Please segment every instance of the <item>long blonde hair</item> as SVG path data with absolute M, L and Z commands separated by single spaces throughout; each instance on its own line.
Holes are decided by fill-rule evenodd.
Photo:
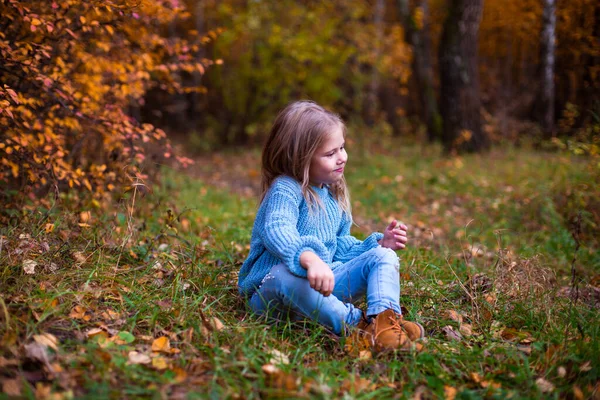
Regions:
M 322 205 L 315 191 L 311 188 L 309 170 L 313 156 L 334 129 L 341 128 L 345 138 L 346 132 L 345 125 L 339 116 L 325 109 L 314 102 L 304 100 L 291 103 L 279 113 L 274 123 L 262 153 L 262 182 L 261 203 L 273 182 L 278 176 L 285 175 L 292 177 L 300 183 L 303 195 L 311 211 Z M 343 211 L 350 215 L 351 208 L 348 188 L 344 176 L 338 182 L 329 185 L 329 189 Z

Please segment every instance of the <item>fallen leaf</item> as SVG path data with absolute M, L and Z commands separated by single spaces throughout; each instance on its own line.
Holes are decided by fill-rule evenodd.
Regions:
M 20 397 L 21 395 L 22 384 L 20 379 L 7 379 L 2 381 L 2 392 L 8 396 L 10 397 L 14 396 L 15 397 Z
M 460 341 L 462 340 L 462 336 L 459 332 L 455 331 L 453 327 L 449 325 L 446 326 L 442 328 L 443 333 L 444 332 L 446 336 L 449 340 Z
M 171 370 L 175 373 L 175 377 L 174 379 L 175 383 L 181 384 L 182 383 L 187 379 L 187 373 L 184 369 L 177 367 L 175 367 Z
M 25 345 L 25 352 L 28 358 L 39 361 L 48 366 L 49 366 L 49 356 L 47 350 L 47 346 L 41 344 L 36 342 L 33 342 Z
M 427 387 L 423 385 L 419 385 L 416 389 L 412 397 L 413 400 L 422 400 L 429 399 L 431 398 L 431 394 Z
M 86 332 L 87 337 L 90 338 L 108 338 L 108 333 L 105 331 L 99 328 L 92 328 Z
M 261 368 L 263 372 L 270 375 L 270 374 L 274 374 L 280 371 L 277 367 L 271 364 L 266 364 L 261 367 Z
M 34 341 L 44 346 L 49 347 L 56 351 L 58 351 L 58 340 L 54 335 L 47 333 L 43 333 L 39 335 L 33 335 L 33 337 Z
M 164 336 L 163 336 L 154 340 L 152 344 L 152 351 L 157 352 L 171 353 L 170 352 L 170 342 L 168 337 Z
M 213 330 L 218 331 L 220 331 L 224 329 L 225 327 L 223 323 L 217 318 L 216 317 L 212 317 L 210 321 L 210 324 Z
M 457 322 L 462 323 L 463 319 L 463 316 L 456 311 L 454 310 L 446 310 L 445 315 L 448 318 L 452 320 Z
M 271 359 L 269 360 L 269 364 L 278 365 L 282 364 L 286 365 L 289 364 L 289 359 L 287 355 L 276 349 L 272 349 L 268 352 L 271 356 Z
M 297 389 L 300 382 L 300 379 L 293 374 L 284 372 L 272 364 L 266 364 L 261 367 L 263 372 L 267 375 L 267 383 L 269 387 L 277 389 L 284 392 L 280 394 L 288 397 L 296 397 L 292 395 Z
M 586 361 L 585 363 L 581 365 L 579 369 L 583 372 L 587 372 L 591 370 L 592 369 L 591 365 L 591 361 Z
M 574 385 L 573 388 L 573 394 L 576 400 L 584 400 L 585 397 L 582 390 L 576 385 Z
M 132 364 L 148 364 L 152 362 L 151 358 L 147 355 L 136 351 L 130 351 L 128 354 L 129 363 Z
M 73 251 L 72 255 L 76 262 L 81 265 L 81 264 L 85 263 L 87 259 L 85 255 L 81 252 L 78 251 L 74 252 Z
M 465 336 L 470 336 L 473 334 L 472 330 L 472 326 L 469 324 L 468 324 L 465 323 L 460 325 L 459 330 L 460 333 Z
M 363 378 L 359 376 L 355 376 L 354 378 L 348 378 L 342 382 L 340 389 L 345 393 L 357 394 L 372 390 L 376 386 L 373 382 L 367 379 Z
M 445 385 L 444 388 L 444 396 L 445 400 L 454 400 L 457 394 L 457 389 L 453 387 Z
M 163 370 L 168 368 L 167 360 L 163 357 L 159 356 L 152 359 L 152 367 L 157 369 L 159 370 Z
M 527 355 L 531 355 L 532 349 L 530 344 L 517 344 L 517 350 L 518 350 Z
M 547 380 L 541 377 L 535 381 L 535 382 L 539 390 L 544 393 L 549 393 L 555 390 L 553 389 L 555 388 L 553 384 Z
M 91 212 L 89 211 L 82 211 L 80 214 L 80 220 L 82 223 L 86 223 L 90 221 L 91 217 Z
M 35 267 L 39 264 L 33 260 L 29 260 L 29 259 L 23 261 L 23 269 L 25 273 L 31 275 L 31 274 L 35 274 Z
M 86 314 L 87 309 L 79 305 L 76 305 L 71 311 L 69 315 L 70 318 L 77 319 L 82 319 L 88 321 L 91 319 L 91 316 L 87 315 Z
M 482 377 L 476 372 L 471 372 L 470 375 L 471 379 L 476 383 L 478 383 L 482 382 Z

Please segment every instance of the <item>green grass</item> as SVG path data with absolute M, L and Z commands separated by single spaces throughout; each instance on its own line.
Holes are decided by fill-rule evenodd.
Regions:
M 52 207 L 14 210 L 11 222 L 0 229 L 3 241 L 0 253 L 0 375 L 5 391 L 16 385 L 21 394 L 32 399 L 50 391 L 59 397 L 242 398 L 410 398 L 416 393 L 442 398 L 456 392 L 456 398 L 555 398 L 597 395 L 600 376 L 600 324 L 597 310 L 582 293 L 577 304 L 556 293 L 571 284 L 571 262 L 575 256 L 575 281 L 581 289 L 597 282 L 600 266 L 597 217 L 598 177 L 585 161 L 566 155 L 511 149 L 458 158 L 440 158 L 436 149 L 399 145 L 377 156 L 367 150 L 353 152 L 350 142 L 350 163 L 347 170 L 357 224 L 353 233 L 362 238 L 373 229 L 383 229 L 393 216 L 411 227 L 411 247 L 402 252 L 402 302 L 411 318 L 424 323 L 428 336 L 422 351 L 360 358 L 344 349 L 345 340 L 336 338 L 311 322 L 284 322 L 273 326 L 252 315 L 236 291 L 237 273 L 247 253 L 257 198 L 213 186 L 210 178 L 198 179 L 167 170 L 151 194 L 125 193 L 121 202 L 103 208 L 67 195 Z M 25 347 L 47 332 L 59 340 L 58 350 L 46 349 L 47 362 L 35 358 Z M 152 342 L 166 335 L 175 353 L 152 353 Z M 581 211 L 580 250 L 575 254 L 572 220 Z M 128 363 L 131 350 L 152 357 L 154 364 Z M 274 349 L 286 355 L 289 362 L 268 370 Z M 452 341 L 446 334 L 447 327 L 474 333 Z M 82 210 L 91 210 L 90 227 L 78 226 Z M 23 273 L 23 260 L 37 261 L 35 274 Z M 539 378 L 552 384 L 553 390 L 544 394 L 536 382 Z M 479 289 L 470 285 L 477 277 L 490 284 Z M 259 162 L 256 150 L 244 162 Z M 222 322 L 223 329 L 214 325 L 213 317 Z M 240 160 L 233 153 L 221 157 Z M 90 329 L 104 332 L 90 337 Z M 447 312 L 461 314 L 462 322 Z M 47 224 L 54 224 L 53 232 L 47 232 Z

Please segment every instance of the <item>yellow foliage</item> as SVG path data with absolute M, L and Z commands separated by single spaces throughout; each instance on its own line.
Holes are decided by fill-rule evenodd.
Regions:
M 164 155 L 173 153 L 164 133 L 147 124 L 140 125 L 128 115 L 130 108 L 141 105 L 146 91 L 159 84 L 174 91 L 182 91 L 175 76 L 182 70 L 203 74 L 208 63 L 172 62 L 176 59 L 197 59 L 190 49 L 199 52 L 202 46 L 200 34 L 192 40 L 167 38 L 160 35 L 160 27 L 191 16 L 185 9 L 168 0 L 123 0 L 118 6 L 110 5 L 98 6 L 91 2 L 67 0 L 60 2 L 28 2 L 26 8 L 21 2 L 0 2 L 0 14 L 10 22 L 0 35 L 0 49 L 3 54 L 4 69 L 0 72 L 0 123 L 0 184 L 24 190 L 35 190 L 51 184 L 57 187 L 84 188 L 100 197 L 138 175 L 144 159 L 144 143 L 163 142 Z

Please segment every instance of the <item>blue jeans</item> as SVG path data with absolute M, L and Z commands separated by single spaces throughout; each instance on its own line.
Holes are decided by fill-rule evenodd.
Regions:
M 394 309 L 397 313 L 401 313 L 399 301 L 400 292 L 399 273 L 399 259 L 393 250 L 378 246 L 340 266 L 334 271 L 335 285 L 332 295 L 326 297 L 310 287 L 308 280 L 292 274 L 284 264 L 275 265 L 262 281 L 261 285 L 249 300 L 249 304 L 253 311 L 260 315 L 266 314 L 272 318 L 280 318 L 290 311 L 315 320 L 340 336 L 346 326 L 356 326 L 362 319 L 363 312 L 351 303 L 366 294 L 367 306 L 367 315 L 376 315 L 390 308 Z

